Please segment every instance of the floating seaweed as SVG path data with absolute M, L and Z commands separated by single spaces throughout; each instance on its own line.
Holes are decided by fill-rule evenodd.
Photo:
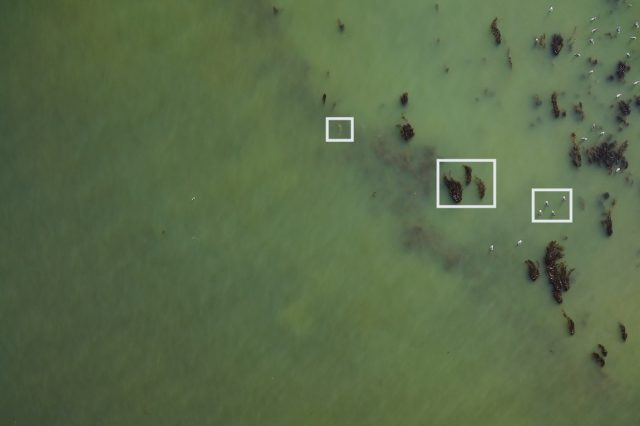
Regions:
M 575 324 L 573 320 L 568 316 L 564 310 L 563 309 L 562 313 L 567 322 L 568 331 L 570 335 L 574 335 L 575 333 Z
M 596 66 L 598 63 L 599 62 L 597 58 L 589 57 L 587 60 L 590 65 L 592 66 Z
M 557 92 L 553 92 L 551 96 L 552 111 L 554 118 L 559 118 L 560 116 L 565 117 L 566 115 L 566 111 L 560 110 L 558 105 L 557 98 Z
M 630 115 L 631 111 L 630 105 L 629 103 L 624 101 L 625 100 L 620 100 L 618 103 L 618 108 L 619 112 L 622 116 L 626 116 Z
M 409 141 L 415 134 L 415 132 L 413 128 L 410 123 L 404 123 L 400 128 L 400 132 L 402 137 L 405 141 Z
M 280 9 L 278 7 L 274 6 L 273 5 L 272 10 L 274 15 L 278 15 L 280 11 Z
M 480 199 L 483 199 L 485 195 L 486 189 L 485 182 L 484 184 L 483 180 L 478 177 L 475 177 L 474 181 L 475 181 L 479 195 Z
M 462 195 L 463 189 L 461 183 L 449 176 L 445 175 L 443 176 L 445 185 L 447 188 L 452 201 L 456 204 L 460 203 L 462 200 Z
M 507 52 L 507 61 L 510 68 L 511 69 L 513 68 L 513 64 L 512 59 L 510 52 L 510 49 L 508 49 Z
M 536 261 L 535 263 L 531 260 L 528 259 L 524 261 L 527 266 L 528 270 L 528 274 L 531 281 L 536 281 L 538 278 L 540 273 L 539 272 L 539 263 Z
M 492 22 L 490 26 L 490 29 L 495 41 L 496 45 L 500 45 L 501 43 L 502 38 L 501 37 L 501 33 L 497 26 L 497 22 L 498 18 L 496 16 Z
M 572 161 L 573 165 L 577 168 L 581 167 L 582 162 L 582 158 L 579 147 L 574 138 L 574 140 L 572 140 L 571 149 L 570 147 L 569 155 Z
M 628 335 L 626 329 L 626 327 L 621 323 L 619 323 L 619 328 L 623 342 L 626 342 Z
M 570 277 L 574 269 L 569 270 L 564 262 L 560 261 L 564 256 L 564 249 L 560 244 L 555 241 L 551 241 L 547 246 L 544 260 L 547 276 L 552 288 L 552 296 L 560 305 L 563 301 L 562 293 L 568 291 L 570 287 Z
M 601 344 L 597 344 L 598 348 L 599 349 L 602 356 L 603 357 L 607 357 L 608 353 L 608 352 L 605 347 Z
M 563 292 L 569 291 L 570 287 L 570 276 L 574 269 L 568 270 L 566 265 L 563 261 L 557 264 L 557 276 L 558 282 Z
M 601 368 L 605 366 L 605 362 L 604 358 L 600 356 L 601 355 L 596 352 L 592 352 L 592 358 Z
M 574 111 L 579 121 L 583 121 L 585 116 L 582 102 L 578 102 L 578 103 L 574 105 Z
M 544 33 L 534 39 L 534 46 L 545 48 L 546 46 L 546 34 Z
M 615 78 L 616 76 L 619 81 L 625 80 L 624 79 L 626 72 L 630 71 L 631 67 L 626 62 L 622 61 L 618 61 L 616 65 L 615 74 Z M 610 76 L 610 80 L 612 80 L 614 76 Z
M 402 117 L 405 122 L 405 123 L 396 125 L 400 128 L 400 134 L 404 141 L 408 142 L 415 134 L 415 132 L 413 128 L 409 122 L 408 122 L 404 116 L 402 116 Z
M 323 93 L 322 98 L 322 104 L 324 105 L 326 103 L 326 99 L 327 97 L 326 93 Z
M 406 106 L 408 102 L 408 92 L 404 92 L 400 97 L 400 101 L 401 105 Z
M 551 44 L 551 50 L 553 55 L 556 56 L 559 54 L 563 47 L 563 39 L 561 35 L 559 34 L 553 34 Z
M 621 115 L 617 115 L 616 118 L 617 123 L 620 124 L 619 129 L 620 130 L 622 130 L 624 128 L 629 126 L 629 123 L 625 117 Z
M 465 185 L 467 186 L 471 183 L 472 177 L 472 169 L 471 167 L 467 165 L 463 165 L 463 166 L 465 173 Z
M 610 209 L 605 213 L 605 217 L 602 221 L 601 219 L 601 224 L 602 224 L 606 234 L 609 238 L 612 235 L 613 231 L 612 226 L 611 209 Z
M 617 141 L 606 140 L 598 145 L 588 148 L 586 152 L 589 163 L 594 163 L 608 169 L 610 174 L 614 171 L 622 171 L 628 168 L 628 162 L 624 154 L 628 146 L 628 142 L 626 141 L 619 145 L 618 145 Z

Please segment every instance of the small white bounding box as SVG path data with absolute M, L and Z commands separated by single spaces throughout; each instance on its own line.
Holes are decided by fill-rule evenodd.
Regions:
M 531 215 L 532 223 L 572 223 L 573 219 L 573 192 L 572 188 L 532 188 L 531 193 Z M 540 219 L 536 218 L 536 210 L 535 205 L 536 197 L 536 193 L 540 192 L 545 192 L 568 193 L 569 199 L 568 198 L 569 218 L 567 219 Z
M 347 142 L 351 143 L 354 142 L 354 117 L 326 117 L 325 126 L 325 142 L 331 143 L 336 142 Z M 350 124 L 350 132 L 348 138 L 330 138 L 330 124 L 332 121 L 341 122 L 348 121 Z
M 496 184 L 497 168 L 496 159 L 437 159 L 436 170 L 436 205 L 437 209 L 444 208 L 471 209 L 490 208 L 497 208 L 497 189 Z M 492 163 L 492 189 L 493 197 L 492 204 L 477 204 L 473 205 L 467 204 L 441 204 L 440 199 L 440 188 L 441 184 L 440 167 L 441 163 Z

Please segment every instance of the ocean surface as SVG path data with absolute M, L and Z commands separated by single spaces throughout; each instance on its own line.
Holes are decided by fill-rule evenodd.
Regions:
M 640 91 L 640 44 L 639 5 L 618 1 L 515 2 L 506 0 L 388 1 L 170 1 L 26 0 L 0 3 L 0 425 L 26 425 L 640 425 L 640 108 L 632 100 Z M 464 187 L 464 205 L 497 200 L 496 208 L 436 209 L 436 186 L 444 204 L 452 204 L 436 166 L 437 159 L 496 159 L 496 184 L 485 165 L 472 166 L 488 187 L 481 201 L 473 184 Z M 542 264 L 546 245 L 554 239 L 564 246 L 573 282 L 561 306 L 555 302 Z M 584 150 L 608 138 L 628 142 L 628 169 L 616 173 L 588 162 Z M 355 143 L 324 143 L 327 116 L 354 117 Z M 573 188 L 572 198 L 562 202 L 560 194 L 538 194 L 536 204 L 544 219 L 566 218 L 569 201 L 573 207 L 572 223 L 532 223 L 531 188 Z M 582 151 L 582 166 L 576 169 L 569 159 L 572 132 Z M 632 101 L 627 128 L 617 122 L 619 100 Z M 540 262 L 541 278 L 530 282 L 524 260 Z M 590 358 L 599 343 L 608 349 L 603 369 Z M 560 54 L 553 57 L 550 46 L 554 32 L 565 38 Z M 614 233 L 608 238 L 600 221 L 610 208 Z M 550 101 L 553 91 L 566 117 L 554 118 Z M 410 123 L 416 135 L 403 142 L 398 126 Z M 496 44 L 489 27 L 496 16 L 502 44 Z M 465 179 L 461 163 L 447 168 L 456 180 Z M 631 66 L 622 80 L 615 76 L 618 60 Z M 575 322 L 575 335 L 569 335 L 563 311 Z M 629 337 L 622 342 L 618 322 L 625 323 Z M 405 91 L 410 99 L 405 107 L 398 100 Z M 573 110 L 582 101 L 584 120 Z M 544 33 L 545 48 L 534 43 Z

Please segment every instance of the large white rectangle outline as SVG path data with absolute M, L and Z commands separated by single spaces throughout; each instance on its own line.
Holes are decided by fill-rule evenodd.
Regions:
M 572 223 L 573 219 L 573 192 L 572 188 L 532 188 L 531 193 L 531 213 L 532 223 Z M 535 194 L 538 192 L 569 192 L 569 219 L 536 219 L 535 214 Z
M 497 163 L 496 159 L 437 159 L 436 170 L 436 208 L 456 208 L 463 209 L 486 208 L 497 208 L 497 188 L 496 184 L 497 180 L 496 178 L 497 174 Z M 493 203 L 490 205 L 470 205 L 448 204 L 442 205 L 440 202 L 440 163 L 453 163 L 451 162 L 468 163 L 492 163 L 493 167 L 492 181 L 493 191 Z
M 338 142 L 354 142 L 354 117 L 325 117 L 325 142 L 329 143 Z M 330 138 L 329 127 L 331 121 L 350 121 L 350 138 L 333 138 L 335 139 Z

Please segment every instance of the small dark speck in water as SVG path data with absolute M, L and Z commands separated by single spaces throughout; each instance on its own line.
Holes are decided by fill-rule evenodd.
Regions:
M 533 95 L 533 103 L 534 107 L 538 107 L 542 105 L 542 101 L 538 95 Z

